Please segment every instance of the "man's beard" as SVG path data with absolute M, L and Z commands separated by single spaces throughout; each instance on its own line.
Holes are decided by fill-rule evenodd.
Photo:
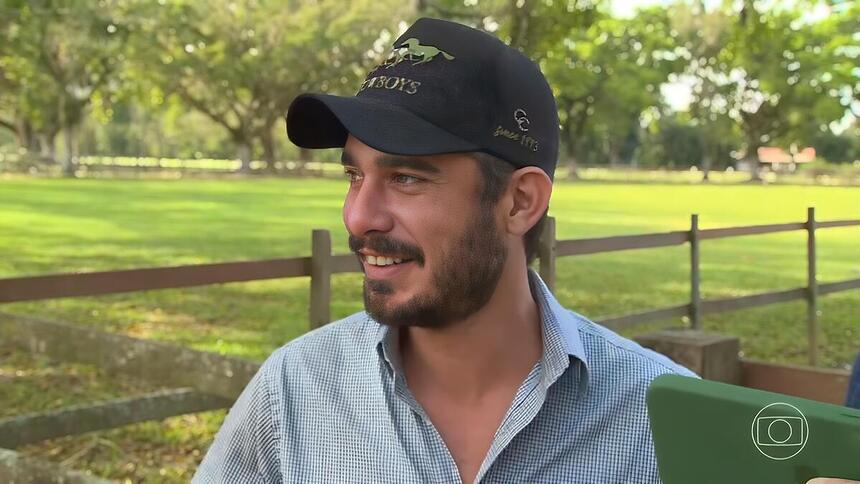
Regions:
M 496 226 L 491 209 L 479 210 L 470 225 L 448 252 L 442 252 L 439 257 L 440 265 L 432 274 L 430 288 L 425 292 L 417 294 L 405 303 L 395 306 L 386 303 L 387 296 L 394 293 L 391 284 L 386 281 L 364 279 L 364 302 L 367 313 L 382 325 L 397 326 L 443 327 L 472 315 L 487 304 L 497 287 L 507 255 L 506 248 Z M 365 247 L 381 253 L 395 253 L 408 256 L 421 267 L 425 266 L 423 254 L 419 248 L 383 236 L 364 239 L 349 236 L 350 248 L 356 252 Z

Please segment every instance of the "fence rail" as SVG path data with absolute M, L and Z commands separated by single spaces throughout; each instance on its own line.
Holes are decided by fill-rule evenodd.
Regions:
M 816 230 L 827 228 L 860 226 L 860 220 L 816 221 L 813 208 L 808 209 L 807 222 L 734 227 L 700 230 L 698 215 L 692 215 L 690 230 L 649 234 L 557 241 L 555 219 L 549 218 L 543 230 L 539 247 L 539 270 L 543 279 L 554 289 L 557 257 L 684 245 L 690 245 L 690 301 L 682 304 L 624 315 L 596 319 L 615 330 L 666 318 L 688 316 L 694 329 L 699 329 L 703 315 L 806 299 L 810 364 L 817 365 L 817 300 L 820 296 L 860 288 L 860 278 L 819 284 L 816 275 Z M 93 364 L 108 372 L 151 381 L 174 388 L 164 392 L 0 420 L 0 446 L 14 446 L 49 438 L 216 408 L 226 408 L 245 386 L 260 366 L 254 362 L 31 317 L 0 313 L 0 339 L 59 360 Z M 312 232 L 312 256 L 306 257 L 71 274 L 60 274 L 0 279 L 0 303 L 98 295 L 292 277 L 310 277 L 310 323 L 312 328 L 330 322 L 331 282 L 332 274 L 362 272 L 357 258 L 351 254 L 333 255 L 330 232 L 316 229 Z M 701 300 L 700 287 L 700 253 L 703 240 L 796 231 L 807 232 L 807 283 L 805 287 L 720 299 Z M 844 394 L 848 372 L 789 366 L 743 360 L 743 385 L 796 395 L 798 381 L 805 397 L 835 402 Z M 0 449 L 0 471 L 32 473 L 44 463 L 19 460 L 16 454 Z M 45 464 L 46 476 L 60 471 Z
M 594 238 L 587 239 L 563 240 L 557 242 L 557 256 L 563 256 L 583 255 L 635 249 L 666 247 L 685 244 L 689 239 L 689 231 L 676 231 L 674 232 Z
M 113 428 L 146 421 L 163 419 L 179 415 L 228 408 L 233 401 L 220 397 L 200 393 L 190 387 L 170 390 L 165 390 L 134 398 L 125 398 L 34 414 L 21 415 L 0 420 L 0 447 L 13 448 L 54 438 Z
M 708 229 L 700 229 L 698 215 L 692 215 L 690 230 L 570 240 L 556 240 L 555 219 L 549 218 L 543 232 L 539 246 L 540 273 L 550 287 L 555 287 L 557 258 L 629 250 L 666 247 L 690 244 L 690 301 L 684 304 L 629 314 L 596 318 L 599 322 L 616 329 L 665 318 L 687 316 L 693 329 L 700 329 L 702 315 L 750 308 L 802 299 L 807 301 L 807 323 L 809 364 L 817 365 L 817 299 L 823 295 L 860 288 L 860 279 L 819 283 L 816 276 L 816 233 L 819 229 L 860 226 L 860 220 L 816 221 L 814 208 L 808 208 L 806 222 L 784 223 Z M 333 274 L 361 272 L 361 266 L 353 254 L 333 254 L 330 232 L 316 229 L 312 233 L 312 256 L 305 257 L 99 272 L 76 274 L 62 274 L 0 279 L 0 303 L 111 294 L 147 290 L 189 287 L 234 282 L 311 276 L 309 318 L 311 329 L 330 322 L 331 278 Z M 702 300 L 700 288 L 700 254 L 702 241 L 725 238 L 769 234 L 800 230 L 807 231 L 807 283 L 804 287 L 722 299 Z
M 4 482 L 19 484 L 116 484 L 116 481 L 108 480 L 89 475 L 83 472 L 69 470 L 59 465 L 42 460 L 22 455 L 10 450 L 0 448 L 0 479 Z
M 751 359 L 741 359 L 742 371 L 741 385 L 747 387 L 806 398 L 838 405 L 843 405 L 845 401 L 851 372 L 845 370 L 818 368 L 812 368 L 798 365 L 784 364 L 777 364 Z
M 306 276 L 310 274 L 311 257 L 298 257 L 296 258 L 220 263 L 86 273 L 49 275 L 7 279 L 0 279 L 0 303 L 111 294 L 158 289 L 180 288 L 214 284 Z
M 244 359 L 195 350 L 187 347 L 111 333 L 78 325 L 64 324 L 30 316 L 17 315 L 0 312 L 0 339 L 31 350 L 31 352 L 49 355 L 54 360 L 90 364 L 109 374 L 116 374 L 174 388 L 192 387 L 203 393 L 215 395 L 230 399 L 236 398 L 259 368 L 259 364 Z
M 0 337 L 19 347 L 28 347 L 34 352 L 57 360 L 93 364 L 110 373 L 172 386 L 190 383 L 187 388 L 177 388 L 136 397 L 91 403 L 52 411 L 0 419 L 0 447 L 16 447 L 64 435 L 73 435 L 150 420 L 159 420 L 181 414 L 229 407 L 259 367 L 258 363 L 188 349 L 181 346 L 151 342 L 79 327 L 75 325 L 0 312 Z M 848 371 L 834 370 L 773 363 L 742 359 L 739 383 L 747 387 L 768 390 L 838 404 L 843 401 L 847 387 Z M 135 345 L 135 350 L 126 361 L 117 361 L 116 356 L 126 350 L 130 342 Z M 81 351 L 81 340 L 89 340 L 90 351 Z M 165 368 L 178 366 L 178 370 L 165 374 Z M 705 352 L 713 357 L 720 352 Z M 119 350 L 104 352 L 105 347 Z M 59 338 L 58 334 L 66 334 L 67 338 Z

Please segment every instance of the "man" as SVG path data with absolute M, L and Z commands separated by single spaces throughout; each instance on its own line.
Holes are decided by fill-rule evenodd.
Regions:
M 195 477 L 196 482 L 327 482 L 398 483 L 448 482 L 647 483 L 659 481 L 644 399 L 649 381 L 663 373 L 693 374 L 688 370 L 561 307 L 543 282 L 526 264 L 535 257 L 537 237 L 548 206 L 558 149 L 558 122 L 554 97 L 539 68 L 519 52 L 486 33 L 444 20 L 420 19 L 397 40 L 390 58 L 370 73 L 356 96 L 302 95 L 295 100 L 287 115 L 288 135 L 295 144 L 309 148 L 343 147 L 342 159 L 350 184 L 342 212 L 352 250 L 359 256 L 364 270 L 365 310 L 292 341 L 271 355 L 234 405 Z

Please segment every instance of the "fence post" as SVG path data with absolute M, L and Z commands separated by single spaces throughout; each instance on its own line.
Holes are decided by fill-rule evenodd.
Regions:
M 538 254 L 540 261 L 539 272 L 541 277 L 550 290 L 554 291 L 556 280 L 556 226 L 554 217 L 547 217 L 543 226 L 541 235 L 539 241 L 539 247 Z
M 691 323 L 692 329 L 700 329 L 701 325 L 701 317 L 700 308 L 701 304 L 700 285 L 700 249 L 699 226 L 698 214 L 691 214 L 690 244 L 690 280 L 691 284 L 690 291 L 690 299 L 689 316 Z
M 329 230 L 320 230 L 314 229 L 312 234 L 311 280 L 310 287 L 310 322 L 311 330 L 318 328 L 330 322 L 331 277 L 332 271 L 332 247 L 330 234 Z
M 809 348 L 808 349 L 809 364 L 816 367 L 818 363 L 818 325 L 817 308 L 818 286 L 816 274 L 816 245 L 815 232 L 816 228 L 815 211 L 815 207 L 809 207 L 807 211 L 807 218 L 806 227 L 808 236 L 807 241 L 807 266 L 808 270 L 807 274 L 808 278 L 807 289 L 807 327 Z
M 661 353 L 698 374 L 702 378 L 712 380 L 721 381 L 737 385 L 741 383 L 742 376 L 741 361 L 738 356 L 740 348 L 740 340 L 736 337 L 705 332 L 700 330 L 670 329 L 639 335 L 634 338 L 636 342 L 645 347 Z

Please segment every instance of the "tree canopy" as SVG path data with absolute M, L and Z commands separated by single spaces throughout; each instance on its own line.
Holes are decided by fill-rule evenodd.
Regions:
M 563 149 L 559 163 L 569 165 L 575 175 L 577 164 L 725 167 L 735 158 L 755 159 L 758 146 L 812 145 L 833 162 L 860 159 L 857 118 L 860 114 L 860 3 L 793 2 L 768 8 L 752 0 L 711 4 L 691 0 L 619 14 L 606 3 L 578 0 L 419 0 L 411 3 L 388 0 L 213 0 L 208 2 L 187 0 L 0 0 L 0 130 L 31 155 L 61 162 L 72 173 L 77 153 L 176 156 L 238 157 L 246 170 L 256 157 L 273 169 L 277 160 L 309 157 L 286 144 L 282 119 L 291 100 L 302 91 L 353 94 L 370 67 L 383 58 L 397 34 L 420 15 L 453 19 L 493 33 L 539 62 L 557 96 Z

